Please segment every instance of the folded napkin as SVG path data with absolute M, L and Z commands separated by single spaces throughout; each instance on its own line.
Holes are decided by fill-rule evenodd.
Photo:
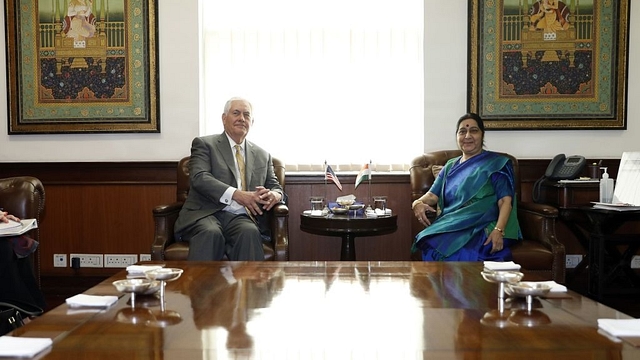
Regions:
M 365 211 L 366 218 L 367 217 L 375 218 L 377 217 L 390 216 L 392 215 L 392 211 L 391 209 L 387 209 L 383 210 L 382 209 L 378 209 L 372 210 L 374 209 L 370 209 Z
M 512 261 L 504 262 L 488 261 L 484 261 L 484 265 L 485 269 L 496 271 L 498 271 L 503 270 L 501 271 L 510 270 L 520 270 L 521 266 L 517 264 Z
M 2 336 L 0 339 L 0 357 L 32 357 L 49 347 L 52 343 L 52 339 L 48 338 L 15 337 L 11 336 Z
M 126 269 L 129 274 L 134 275 L 132 274 L 140 275 L 144 275 L 145 272 L 149 270 L 153 270 L 163 268 L 163 265 L 131 265 L 126 267 Z
M 627 336 L 631 337 L 640 336 L 640 319 L 599 319 L 597 320 L 599 328 L 614 336 Z
M 567 292 L 567 289 L 565 285 L 559 284 L 554 281 L 539 281 L 537 282 L 522 282 L 525 283 L 530 284 L 535 286 L 535 284 L 542 284 L 546 285 L 550 287 L 550 292 Z
M 91 295 L 79 294 L 72 297 L 65 299 L 68 306 L 73 308 L 78 307 L 98 307 L 105 308 L 110 306 L 117 302 L 118 298 L 117 296 L 107 296 Z

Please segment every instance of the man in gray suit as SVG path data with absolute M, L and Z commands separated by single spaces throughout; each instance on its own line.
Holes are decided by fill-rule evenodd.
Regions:
M 176 239 L 189 242 L 189 260 L 221 260 L 225 254 L 229 260 L 237 261 L 252 260 L 264 260 L 264 253 L 262 245 L 262 235 L 268 235 L 268 225 L 263 214 L 271 209 L 275 204 L 286 201 L 286 196 L 275 175 L 271 155 L 263 149 L 245 139 L 253 122 L 252 106 L 247 100 L 240 98 L 233 98 L 226 102 L 222 117 L 224 132 L 218 135 L 212 135 L 195 138 L 192 143 L 189 165 L 190 179 L 190 189 L 187 199 L 180 212 L 174 228 Z M 246 173 L 244 182 L 240 175 L 242 172 Z

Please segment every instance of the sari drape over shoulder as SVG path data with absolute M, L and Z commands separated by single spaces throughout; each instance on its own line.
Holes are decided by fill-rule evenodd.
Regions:
M 444 260 L 463 248 L 471 241 L 477 240 L 481 237 L 483 242 L 495 227 L 499 215 L 498 198 L 491 179 L 494 174 L 503 174 L 509 189 L 501 189 L 501 193 L 505 192 L 512 195 L 512 210 L 505 230 L 505 239 L 519 240 L 521 236 L 517 216 L 514 173 L 508 158 L 490 151 L 484 151 L 460 164 L 460 157 L 449 160 L 441 171 L 441 192 L 431 188 L 438 197 L 438 208 L 442 210 L 436 219 L 416 236 L 412 250 L 431 248 L 437 252 L 439 260 Z

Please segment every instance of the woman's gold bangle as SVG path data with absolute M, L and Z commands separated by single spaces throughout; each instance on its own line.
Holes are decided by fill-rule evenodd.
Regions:
M 411 206 L 412 211 L 418 203 L 422 203 L 422 201 L 418 199 L 417 199 L 415 200 L 414 200 Z
M 494 230 L 498 230 L 502 235 L 503 236 L 505 235 L 504 231 L 502 231 L 504 230 L 498 227 L 494 227 Z

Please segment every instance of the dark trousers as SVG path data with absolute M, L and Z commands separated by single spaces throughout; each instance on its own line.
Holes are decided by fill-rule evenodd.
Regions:
M 46 305 L 44 296 L 38 286 L 29 257 L 23 258 L 18 258 L 15 254 L 11 242 L 6 238 L 0 238 L 0 301 L 18 304 L 37 306 L 44 310 Z

